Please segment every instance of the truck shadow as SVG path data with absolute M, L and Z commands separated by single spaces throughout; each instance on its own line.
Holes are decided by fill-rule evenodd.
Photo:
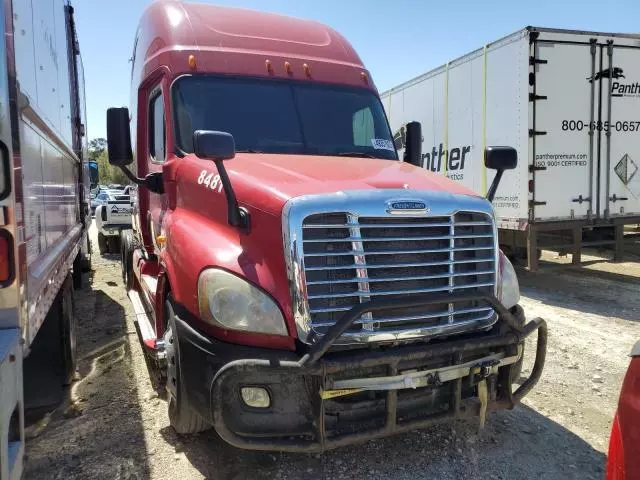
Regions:
M 523 269 L 517 269 L 522 295 L 546 304 L 607 317 L 615 317 L 634 322 L 640 322 L 640 296 L 636 295 L 640 287 L 640 276 L 636 275 L 592 269 L 556 264 L 549 268 L 534 273 Z
M 119 298 L 124 290 L 121 285 L 113 287 L 102 280 L 99 272 L 94 280 L 97 286 L 76 293 L 76 307 L 78 350 L 78 373 L 62 404 L 30 428 L 24 479 L 68 478 L 73 479 L 100 478 L 148 478 L 150 473 L 140 406 L 138 400 L 136 380 L 133 369 L 130 341 L 131 333 L 127 330 L 126 312 Z
M 416 478 L 440 478 L 446 472 L 456 472 L 456 478 L 483 479 L 490 478 L 523 479 L 556 478 L 570 479 L 600 478 L 604 470 L 605 456 L 569 430 L 524 405 L 520 405 L 513 410 L 490 415 L 485 430 L 479 433 L 475 424 L 459 422 L 453 425 L 442 425 L 427 429 L 319 454 L 296 454 L 242 451 L 226 444 L 212 431 L 188 437 L 178 437 L 170 426 L 160 431 L 167 442 L 184 450 L 186 457 L 205 478 L 216 480 L 256 479 L 375 478 L 379 479 Z M 506 460 L 516 456 L 517 461 Z

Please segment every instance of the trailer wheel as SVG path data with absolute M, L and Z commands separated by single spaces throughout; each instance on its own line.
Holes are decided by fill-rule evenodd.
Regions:
M 133 287 L 133 240 L 132 229 L 121 230 L 120 245 L 122 278 L 127 290 L 132 289 Z
M 103 233 L 98 233 L 98 242 L 99 252 L 102 256 L 103 255 L 108 252 L 107 240 Z
M 82 263 L 83 265 L 83 256 L 80 250 L 74 260 L 72 270 L 72 275 L 73 285 L 74 289 L 78 290 L 82 289 L 83 284 L 82 280 L 83 272 Z
M 76 364 L 76 328 L 74 299 L 71 279 L 69 275 L 63 284 L 60 293 L 61 308 L 60 313 L 61 355 L 65 384 L 70 384 L 75 372 Z
M 178 339 L 176 335 L 175 315 L 170 299 L 165 303 L 167 315 L 167 326 L 164 336 L 164 340 L 167 357 L 167 378 L 166 382 L 168 397 L 168 413 L 170 424 L 178 434 L 191 434 L 201 432 L 212 427 L 207 422 L 191 408 L 183 385 L 181 381 L 180 353 Z
M 92 267 L 92 252 L 90 239 L 87 233 L 86 239 L 87 255 L 81 255 L 82 258 L 81 263 L 81 268 L 82 272 L 87 273 L 91 271 Z

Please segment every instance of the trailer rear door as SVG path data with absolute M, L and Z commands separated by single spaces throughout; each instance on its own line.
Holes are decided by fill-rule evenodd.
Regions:
M 530 142 L 532 179 L 530 205 L 534 218 L 539 220 L 566 219 L 585 219 L 595 211 L 594 190 L 596 188 L 595 173 L 597 161 L 594 137 L 590 132 L 596 127 L 597 99 L 598 92 L 596 86 L 591 80 L 595 71 L 597 48 L 586 38 L 582 44 L 539 39 L 531 43 L 530 70 Z
M 602 95 L 602 119 L 604 123 L 604 130 L 601 134 L 601 178 L 600 205 L 604 216 L 629 216 L 640 215 L 640 47 L 629 45 L 619 45 L 620 39 L 612 39 L 612 43 L 601 47 L 603 51 L 602 59 L 604 76 L 600 79 Z M 607 75 L 611 70 L 613 75 Z

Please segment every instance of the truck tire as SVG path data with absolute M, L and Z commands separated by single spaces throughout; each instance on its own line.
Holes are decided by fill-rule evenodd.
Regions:
M 107 240 L 103 233 L 98 233 L 98 242 L 99 252 L 102 256 L 103 255 L 108 252 Z
M 82 289 L 83 283 L 83 270 L 82 266 L 83 260 L 83 255 L 80 250 L 74 260 L 72 270 L 72 274 L 73 286 L 76 291 Z
M 518 382 L 520 378 L 522 370 L 523 363 L 525 351 L 525 346 L 523 343 L 522 348 L 522 355 L 518 362 L 512 365 L 510 369 L 510 379 L 512 384 Z M 520 305 L 516 305 L 516 306 L 512 308 L 512 312 L 520 326 L 524 326 L 526 322 L 526 318 L 524 310 Z
M 66 278 L 56 296 L 30 348 L 29 356 L 24 360 L 23 369 L 25 408 L 31 416 L 38 416 L 50 412 L 63 402 L 67 394 L 65 388 L 72 382 L 76 369 L 76 324 L 74 310 L 73 282 L 70 273 Z
M 167 356 L 167 378 L 166 382 L 168 397 L 168 413 L 170 424 L 178 434 L 192 434 L 207 430 L 212 427 L 206 421 L 191 408 L 183 385 L 181 381 L 181 372 L 179 343 L 176 334 L 175 315 L 171 300 L 165 302 L 167 315 L 167 327 L 164 335 L 164 339 Z
M 87 233 L 86 239 L 87 255 L 81 255 L 81 268 L 82 272 L 87 273 L 91 271 L 92 267 L 92 252 L 90 239 Z
M 120 243 L 121 261 L 121 266 L 123 282 L 127 290 L 133 289 L 134 278 L 133 273 L 133 237 L 132 230 L 126 229 L 121 231 Z
M 69 275 L 63 284 L 60 293 L 61 311 L 60 323 L 61 345 L 61 355 L 65 384 L 70 384 L 75 373 L 76 365 L 76 329 L 75 310 L 72 281 Z

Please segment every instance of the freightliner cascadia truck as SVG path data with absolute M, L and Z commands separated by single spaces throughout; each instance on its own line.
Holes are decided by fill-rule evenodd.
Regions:
M 421 161 L 419 123 L 408 124 L 405 153 L 399 160 L 384 110 L 370 74 L 348 42 L 334 30 L 316 22 L 251 11 L 162 0 L 149 6 L 142 16 L 134 42 L 130 107 L 109 108 L 107 118 L 109 159 L 139 185 L 131 230 L 123 231 L 121 241 L 123 279 L 136 312 L 136 320 L 145 349 L 165 372 L 170 423 L 178 433 L 191 433 L 213 427 L 224 441 L 247 450 L 318 451 L 462 418 L 476 419 L 482 425 L 488 412 L 515 406 L 540 378 L 546 350 L 546 324 L 541 318 L 526 322 L 513 267 L 499 250 L 491 202 L 461 185 L 415 166 Z M 502 171 L 516 166 L 515 150 L 493 145 L 485 153 L 486 165 L 499 171 L 487 195 L 494 196 Z M 529 378 L 518 384 L 525 338 L 537 331 L 537 340 L 528 351 L 536 359 Z
M 0 195 L 0 480 L 17 479 L 22 475 L 25 443 L 24 424 L 25 410 L 36 415 L 60 401 L 75 371 L 75 331 L 73 288 L 82 285 L 82 272 L 90 268 L 91 251 L 87 233 L 90 224 L 89 199 L 91 182 L 97 183 L 97 165 L 87 160 L 84 78 L 72 7 L 66 0 L 23 0 L 0 2 Z

